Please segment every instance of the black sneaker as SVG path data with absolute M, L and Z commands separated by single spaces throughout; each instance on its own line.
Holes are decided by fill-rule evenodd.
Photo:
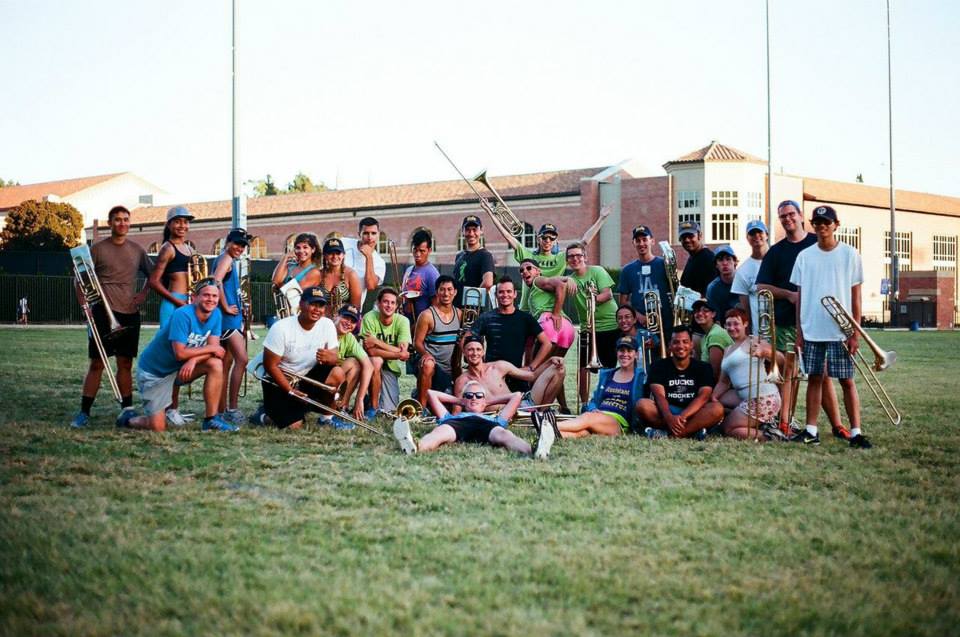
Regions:
M 857 436 L 850 438 L 849 445 L 851 448 L 864 449 L 868 449 L 872 448 L 872 445 L 866 437 L 862 434 L 858 434 Z
M 820 444 L 820 440 L 818 435 L 812 434 L 807 430 L 805 429 L 790 439 L 791 442 L 796 442 L 808 445 L 816 446 Z
M 530 414 L 530 418 L 533 426 L 538 437 L 540 436 L 542 428 L 542 414 L 538 411 L 532 411 Z

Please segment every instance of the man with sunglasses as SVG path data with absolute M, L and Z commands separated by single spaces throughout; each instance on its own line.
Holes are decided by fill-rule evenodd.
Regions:
M 430 389 L 428 393 L 428 405 L 437 418 L 438 425 L 417 444 L 413 440 L 408 421 L 398 418 L 394 423 L 394 435 L 404 452 L 409 454 L 434 451 L 446 444 L 457 442 L 469 442 L 501 447 L 525 455 L 535 454 L 531 445 L 507 429 L 521 402 L 521 394 L 517 392 L 488 397 L 486 390 L 478 381 L 471 381 L 464 388 L 460 397 Z M 537 443 L 536 458 L 546 458 L 556 435 L 550 425 L 544 427 Z M 447 405 L 463 410 L 456 414 L 450 414 Z M 489 412 L 488 407 L 503 405 L 495 414 Z
M 796 305 L 798 298 L 798 287 L 789 281 L 799 253 L 817 243 L 816 235 L 805 230 L 800 204 L 793 200 L 784 200 L 778 206 L 777 211 L 780 222 L 785 232 L 785 237 L 773 245 L 763 257 L 756 279 L 756 288 L 769 290 L 774 297 L 777 350 L 786 353 L 793 353 L 796 348 Z M 838 401 L 832 383 L 823 383 L 822 405 L 831 423 L 834 435 L 843 439 L 849 439 L 849 431 L 841 424 Z M 788 420 L 792 402 L 792 393 L 799 384 L 785 381 L 781 386 L 781 399 L 780 428 L 788 434 L 790 425 Z M 797 364 L 792 356 L 786 356 L 782 375 L 789 381 L 795 377 Z

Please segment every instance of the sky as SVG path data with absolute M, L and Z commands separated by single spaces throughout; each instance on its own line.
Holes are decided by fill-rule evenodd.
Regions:
M 486 167 L 493 180 L 498 175 L 606 166 L 634 158 L 648 175 L 663 175 L 662 164 L 716 140 L 765 159 L 767 152 L 767 120 L 764 1 L 760 0 L 594 1 L 349 1 L 240 0 L 238 118 L 240 171 L 243 181 L 271 176 L 283 187 L 299 170 L 331 187 L 348 188 L 452 179 L 457 176 L 432 144 L 437 139 L 468 176 Z M 229 0 L 0 0 L 0 46 L 6 83 L 0 98 L 0 177 L 28 183 L 130 170 L 171 193 L 173 202 L 231 198 L 231 4 Z M 887 37 L 885 0 L 770 0 L 772 161 L 774 170 L 805 176 L 888 185 Z M 960 3 L 949 0 L 892 0 L 894 177 L 897 188 L 960 196 L 960 127 L 957 123 Z

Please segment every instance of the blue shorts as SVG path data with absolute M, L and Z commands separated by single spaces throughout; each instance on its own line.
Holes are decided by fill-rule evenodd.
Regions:
M 168 323 L 174 312 L 179 306 L 174 305 L 173 303 L 166 299 L 162 299 L 160 303 L 159 316 L 159 325 L 161 329 Z M 179 300 L 186 302 L 189 298 L 187 294 L 171 292 L 171 295 Z
M 815 341 L 804 341 L 803 348 L 803 362 L 808 375 L 823 376 L 825 366 L 827 374 L 830 378 L 842 379 L 853 378 L 855 372 L 853 360 L 842 341 L 819 342 Z

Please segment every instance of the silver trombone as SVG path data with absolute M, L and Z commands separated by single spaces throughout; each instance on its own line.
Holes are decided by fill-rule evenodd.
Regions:
M 98 304 L 102 306 L 107 319 L 109 332 L 104 336 L 108 339 L 116 338 L 125 328 L 119 324 L 104 294 L 95 270 L 89 247 L 85 244 L 71 249 L 70 252 L 73 269 L 78 288 L 83 299 L 81 306 L 88 324 L 90 332 L 103 366 L 116 401 L 122 405 L 122 398 L 116 377 L 108 359 L 102 337 L 99 332 L 93 315 L 92 306 Z
M 759 290 L 757 301 L 757 333 L 755 342 L 751 339 L 748 363 L 747 430 L 748 438 L 752 437 L 751 431 L 760 429 L 761 425 L 766 424 L 760 422 L 757 412 L 761 385 L 764 383 L 779 384 L 783 382 L 776 357 L 776 331 L 774 309 L 774 298 L 770 290 Z M 759 352 L 754 353 L 754 347 L 759 348 L 761 343 L 769 345 L 771 365 L 768 373 L 765 364 L 766 356 L 762 356 Z
M 850 351 L 844 341 L 844 347 L 850 355 L 868 387 L 874 395 L 893 426 L 901 423 L 902 417 L 888 393 L 878 378 L 877 373 L 886 370 L 896 362 L 896 352 L 882 350 L 877 344 L 854 319 L 836 298 L 832 296 L 825 296 L 821 298 L 821 303 L 843 334 L 845 338 L 849 338 L 856 333 L 861 337 L 874 354 L 874 362 L 871 366 L 859 348 L 855 355 Z
M 660 358 L 666 358 L 667 354 L 666 349 L 665 334 L 662 319 L 662 311 L 659 292 L 651 290 L 644 293 L 643 299 L 647 324 L 647 328 L 655 337 L 659 339 L 660 347 Z

